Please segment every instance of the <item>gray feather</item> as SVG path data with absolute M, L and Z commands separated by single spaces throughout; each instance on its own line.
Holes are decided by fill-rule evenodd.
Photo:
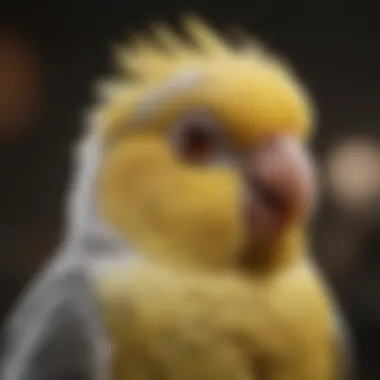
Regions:
M 108 270 L 130 256 L 130 252 L 125 243 L 98 215 L 95 204 L 94 187 L 102 154 L 102 141 L 92 125 L 82 140 L 76 152 L 76 168 L 68 202 L 65 238 L 63 244 L 22 296 L 14 311 L 10 315 L 1 336 L 0 367 L 0 380 L 103 380 L 108 378 L 107 338 L 103 330 L 100 315 L 97 308 L 92 281 L 96 281 Z
M 77 268 L 68 272 L 51 287 L 47 293 L 41 292 L 38 297 L 23 305 L 26 309 L 19 313 L 19 317 L 27 317 L 26 310 L 31 318 L 26 324 L 24 318 L 14 318 L 5 332 L 5 343 L 7 350 L 1 361 L 0 370 L 0 379 L 5 380 L 72 380 L 76 379 L 91 380 L 104 380 L 107 356 L 107 340 L 101 324 L 100 315 L 97 308 L 91 283 L 83 270 Z

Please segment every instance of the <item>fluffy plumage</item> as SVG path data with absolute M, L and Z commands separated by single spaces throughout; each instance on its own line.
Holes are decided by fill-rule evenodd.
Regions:
M 258 236 L 254 241 L 247 239 L 240 214 L 239 201 L 242 195 L 240 172 L 233 158 L 243 154 L 251 145 L 258 145 L 271 135 L 291 133 L 301 140 L 308 138 L 313 122 L 312 108 L 305 91 L 291 70 L 276 58 L 252 43 L 238 49 L 227 44 L 211 30 L 194 19 L 187 23 L 190 37 L 195 46 L 190 47 L 165 28 L 156 28 L 154 36 L 164 47 L 161 51 L 148 40 L 137 40 L 131 49 L 120 52 L 119 61 L 126 75 L 125 83 L 118 81 L 119 89 L 108 96 L 101 111 L 104 123 L 103 132 L 110 145 L 100 172 L 99 203 L 105 216 L 148 261 L 126 271 L 123 267 L 99 285 L 112 341 L 120 342 L 115 346 L 115 378 L 210 379 L 332 380 L 338 378 L 339 355 L 334 312 L 323 286 L 307 257 L 304 220 L 289 224 L 278 238 L 263 244 Z M 222 163 L 214 160 L 211 165 L 192 165 L 177 156 L 172 139 L 177 124 L 185 123 L 199 112 L 214 121 L 228 143 Z M 250 258 L 242 264 L 242 256 Z
M 170 140 L 174 126 L 193 114 L 204 113 L 215 121 L 228 142 L 228 147 L 223 154 L 227 157 L 233 150 L 242 155 L 247 147 L 279 133 L 291 133 L 303 138 L 308 137 L 312 123 L 312 107 L 301 85 L 287 66 L 252 43 L 239 48 L 229 47 L 207 27 L 191 18 L 187 23 L 190 37 L 196 42 L 195 47 L 189 47 L 166 28 L 159 28 L 154 36 L 163 44 L 162 51 L 145 41 L 137 40 L 131 48 L 119 53 L 125 76 L 105 91 L 105 101 L 98 110 L 101 129 L 109 146 L 100 175 L 100 206 L 108 220 L 130 241 L 141 250 L 174 259 L 201 260 L 204 266 L 208 258 L 212 264 L 230 265 L 231 254 L 242 248 L 244 228 L 239 221 L 237 204 L 242 190 L 238 171 L 230 168 L 188 166 L 172 154 Z
M 159 24 L 153 27 L 152 36 L 135 37 L 129 45 L 116 48 L 116 62 L 119 69 L 119 76 L 112 80 L 101 82 L 98 89 L 104 100 L 97 111 L 102 117 L 108 135 L 121 128 L 124 133 L 143 123 L 135 122 L 134 115 L 147 98 L 169 79 L 188 72 L 199 72 L 207 79 L 194 89 L 196 93 L 181 93 L 185 100 L 173 98 L 159 110 L 159 114 L 167 115 L 167 106 L 171 107 L 171 112 L 175 105 L 178 112 L 182 112 L 177 105 L 184 102 L 183 107 L 188 108 L 194 102 L 204 107 L 210 102 L 218 102 L 216 108 L 223 109 L 224 103 L 228 103 L 237 96 L 236 101 L 227 112 L 231 114 L 235 131 L 237 127 L 236 116 L 241 115 L 244 125 L 252 116 L 257 118 L 255 127 L 274 128 L 276 121 L 287 122 L 290 126 L 295 123 L 301 134 L 307 134 L 313 118 L 312 105 L 305 90 L 296 77 L 290 66 L 259 43 L 240 33 L 236 43 L 228 43 L 207 26 L 194 17 L 186 17 L 183 23 L 187 36 L 187 40 L 178 36 L 165 25 Z M 162 124 L 155 114 L 152 123 L 157 128 Z M 257 106 L 258 112 L 252 112 L 253 99 L 260 102 Z M 268 115 L 268 108 L 277 105 L 278 113 L 274 108 Z M 273 120 L 267 120 L 270 115 Z
M 308 139 L 313 123 L 312 107 L 305 90 L 293 73 L 285 64 L 253 42 L 241 38 L 239 46 L 227 44 L 209 28 L 194 18 L 186 20 L 189 40 L 187 44 L 164 26 L 154 27 L 155 44 L 149 39 L 136 39 L 128 49 L 118 49 L 120 76 L 102 85 L 103 102 L 95 108 L 96 122 L 84 144 L 79 173 L 69 206 L 68 235 L 63 251 L 27 294 L 6 329 L 8 345 L 0 365 L 4 380 L 41 380 L 61 377 L 66 380 L 78 375 L 88 380 L 162 379 L 181 380 L 205 379 L 210 380 L 340 380 L 341 342 L 337 337 L 336 315 L 330 298 L 307 256 L 306 219 L 292 217 L 280 232 L 267 239 L 248 229 L 242 214 L 245 191 L 240 164 L 256 147 L 277 134 L 290 134 L 298 141 Z M 205 127 L 212 137 L 210 150 L 187 156 L 186 146 L 181 145 L 181 132 L 192 125 Z M 40 325 L 27 324 L 28 309 Z M 110 267 L 110 257 L 116 258 Z

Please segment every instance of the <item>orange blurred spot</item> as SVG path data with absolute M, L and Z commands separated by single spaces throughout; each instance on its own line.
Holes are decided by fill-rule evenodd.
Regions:
M 37 54 L 32 45 L 20 35 L 13 31 L 9 30 L 0 30 L 0 140 L 7 140 L 18 136 L 31 126 L 37 116 L 41 99 L 41 69 Z

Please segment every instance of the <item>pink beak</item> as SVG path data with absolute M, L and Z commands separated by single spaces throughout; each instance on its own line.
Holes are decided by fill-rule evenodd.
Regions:
M 257 147 L 251 150 L 244 164 L 244 172 L 248 193 L 250 193 L 255 207 L 254 213 L 256 214 L 257 209 L 266 210 L 265 214 L 260 215 L 260 211 L 254 218 L 260 219 L 261 215 L 274 220 L 276 225 L 286 222 L 293 218 L 306 217 L 309 213 L 315 197 L 315 188 L 314 173 L 312 161 L 301 141 L 294 137 L 290 136 L 278 136 L 269 140 Z M 259 207 L 256 206 L 260 203 Z

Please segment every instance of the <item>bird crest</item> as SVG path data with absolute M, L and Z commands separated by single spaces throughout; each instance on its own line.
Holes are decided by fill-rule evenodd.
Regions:
M 142 100 L 154 93 L 157 88 L 164 85 L 171 77 L 177 78 L 183 71 L 196 70 L 202 71 L 222 62 L 232 65 L 242 60 L 269 64 L 276 67 L 282 71 L 291 71 L 284 62 L 270 53 L 264 45 L 246 35 L 240 28 L 232 29 L 228 40 L 219 35 L 215 30 L 194 15 L 183 17 L 182 26 L 185 32 L 183 38 L 171 28 L 164 24 L 155 24 L 151 26 L 152 35 L 139 35 L 132 37 L 129 43 L 115 48 L 115 58 L 118 75 L 113 79 L 98 83 L 98 92 L 101 98 L 101 104 L 95 107 L 95 112 L 108 134 L 122 122 L 128 124 Z

